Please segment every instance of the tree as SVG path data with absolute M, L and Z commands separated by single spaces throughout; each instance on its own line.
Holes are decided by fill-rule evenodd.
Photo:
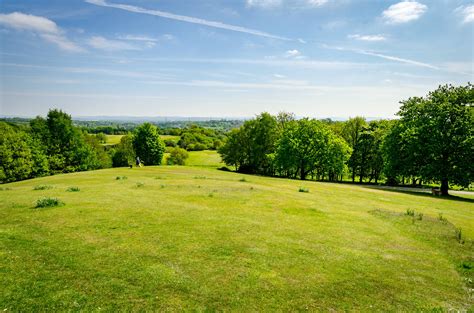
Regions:
M 120 143 L 117 146 L 113 154 L 112 159 L 112 163 L 113 167 L 124 167 L 128 166 L 133 165 L 136 156 L 134 151 L 133 144 L 133 136 L 129 135 L 124 135 L 121 139 Z
M 158 133 L 156 126 L 149 123 L 144 123 L 136 129 L 133 138 L 133 144 L 134 150 L 136 154 L 141 160 L 146 165 L 159 165 L 161 164 L 165 148 L 165 146 Z
M 288 123 L 278 144 L 276 157 L 276 161 L 281 171 L 286 172 L 286 176 L 294 176 L 299 175 L 301 180 L 305 180 L 308 174 L 319 168 L 324 171 L 324 164 L 328 159 L 328 152 L 327 145 L 330 137 L 328 128 L 320 122 L 315 120 L 304 119 Z
M 28 135 L 21 131 L 16 130 L 4 122 L 0 122 L 0 165 L 1 169 L 0 174 L 0 180 L 3 182 L 7 182 L 25 179 L 30 177 L 30 176 L 34 163 L 31 150 L 28 144 Z
M 342 128 L 342 133 L 343 137 L 347 142 L 352 149 L 353 149 L 353 153 L 357 153 L 356 145 L 359 139 L 360 134 L 364 128 L 367 124 L 363 117 L 354 117 L 356 118 L 351 118 L 346 122 Z M 350 166 L 352 170 L 352 181 L 355 182 L 356 169 L 352 166 Z
M 177 147 L 170 149 L 170 154 L 167 160 L 167 164 L 170 165 L 185 165 L 186 160 L 189 156 L 188 152 L 184 149 Z
M 473 107 L 474 99 L 474 86 L 468 82 L 468 85 L 456 87 L 449 85 L 440 86 L 437 90 L 431 92 L 424 98 L 411 98 L 403 102 L 398 114 L 400 118 L 399 135 L 405 142 L 404 146 L 407 150 L 405 161 L 413 159 L 417 167 L 416 173 L 425 180 L 432 180 L 441 182 L 441 191 L 442 195 L 448 195 L 449 183 L 466 186 L 473 181 L 474 177 L 474 111 Z

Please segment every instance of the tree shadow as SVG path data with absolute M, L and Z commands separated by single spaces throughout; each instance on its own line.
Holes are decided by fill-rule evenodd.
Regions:
M 360 185 L 361 187 L 376 190 L 391 192 L 397 193 L 401 193 L 411 195 L 428 198 L 434 199 L 447 200 L 457 201 L 470 203 L 474 203 L 474 199 L 469 198 L 456 195 L 440 196 L 435 196 L 428 192 L 421 192 L 423 191 L 418 192 L 409 190 L 391 189 L 385 188 L 379 188 L 375 186 L 365 185 Z

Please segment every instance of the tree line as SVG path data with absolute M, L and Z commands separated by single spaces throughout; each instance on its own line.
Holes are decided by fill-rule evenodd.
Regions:
M 387 184 L 404 184 L 409 181 L 414 184 L 431 183 L 441 183 L 441 194 L 447 195 L 449 184 L 455 184 L 466 188 L 473 181 L 474 147 L 473 131 L 474 127 L 474 87 L 469 83 L 465 86 L 456 87 L 449 85 L 441 86 L 424 97 L 413 97 L 402 101 L 397 120 L 382 120 L 367 122 L 363 117 L 356 117 L 344 122 L 334 122 L 330 120 L 296 119 L 293 114 L 280 113 L 276 117 L 264 112 L 251 120 L 246 121 L 241 127 L 230 132 L 227 140 L 219 150 L 223 160 L 228 165 L 234 166 L 239 172 L 304 179 L 310 178 L 319 180 L 340 181 L 346 176 L 353 181 L 378 183 L 383 178 Z
M 101 145 L 100 136 L 90 134 L 80 127 L 74 126 L 70 115 L 60 110 L 50 110 L 45 118 L 39 116 L 31 120 L 26 124 L 15 124 L 0 122 L 0 182 L 8 182 L 61 173 L 66 173 L 99 169 L 115 166 L 128 166 L 134 164 L 136 156 L 140 156 L 142 162 L 148 165 L 158 165 L 162 162 L 165 146 L 158 133 L 157 127 L 147 122 L 137 127 L 133 133 L 123 136 L 117 148 L 107 150 Z M 177 151 L 170 157 L 170 162 L 179 163 L 182 156 L 182 151 Z

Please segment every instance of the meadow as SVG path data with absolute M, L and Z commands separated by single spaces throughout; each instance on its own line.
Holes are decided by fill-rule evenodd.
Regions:
M 188 166 L 163 166 L 136 168 L 117 168 L 52 176 L 1 185 L 0 194 L 0 309 L 18 311 L 68 310 L 75 311 L 185 310 L 204 311 L 224 310 L 237 311 L 353 310 L 362 311 L 466 310 L 473 309 L 474 251 L 474 201 L 472 196 L 445 197 L 381 190 L 355 185 L 303 181 L 245 175 L 217 170 L 220 164 L 217 154 L 209 159 L 210 152 L 191 152 Z M 57 206 L 36 208 L 38 199 L 58 199 Z

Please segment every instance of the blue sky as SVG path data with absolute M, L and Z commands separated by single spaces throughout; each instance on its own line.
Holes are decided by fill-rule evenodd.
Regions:
M 450 83 L 458 85 L 473 81 L 473 44 L 474 6 L 471 1 L 458 0 L 414 1 L 354 0 L 142 0 L 39 0 L 33 1 L 7 0 L 0 3 L 0 115 L 32 116 L 46 113 L 49 108 L 61 108 L 75 116 L 112 115 L 147 116 L 247 117 L 266 111 L 273 113 L 286 110 L 300 116 L 323 117 L 346 117 L 360 115 L 374 117 L 393 117 L 399 106 L 398 102 L 411 96 L 422 96 L 440 84 Z

